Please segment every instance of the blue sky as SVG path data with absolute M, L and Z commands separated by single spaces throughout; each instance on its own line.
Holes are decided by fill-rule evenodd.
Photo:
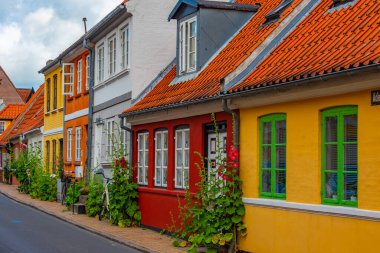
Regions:
M 43 81 L 43 75 L 37 73 L 45 64 L 47 60 L 55 58 L 62 51 L 69 46 L 84 33 L 82 18 L 86 17 L 88 21 L 87 27 L 90 28 L 100 20 L 119 4 L 122 0 L 1 0 L 0 11 L 0 64 L 17 87 L 33 87 L 36 89 Z

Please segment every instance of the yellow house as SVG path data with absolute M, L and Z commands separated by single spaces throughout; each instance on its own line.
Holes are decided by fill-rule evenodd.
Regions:
M 44 110 L 44 151 L 44 158 L 45 166 L 54 173 L 55 173 L 63 158 L 63 111 L 64 105 L 62 91 L 62 70 L 59 62 L 57 59 L 48 61 L 46 66 L 38 72 L 44 74 L 45 78 L 45 87 Z
M 239 250 L 257 253 L 338 253 L 380 252 L 380 158 L 380 88 L 379 55 L 380 43 L 378 35 L 379 27 L 377 20 L 380 7 L 379 2 L 367 0 L 343 3 L 323 0 L 314 9 L 261 63 L 253 67 L 241 81 L 229 89 L 227 96 L 232 108 L 239 109 L 240 117 L 240 174 L 243 182 L 244 202 L 246 207 L 245 222 L 249 233 L 238 241 Z M 366 13 L 365 17 L 359 13 Z

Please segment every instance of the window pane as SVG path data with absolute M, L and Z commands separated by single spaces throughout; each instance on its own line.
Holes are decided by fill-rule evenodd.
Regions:
M 189 167 L 189 151 L 188 150 L 184 152 L 184 157 L 185 155 L 184 160 L 184 167 Z
M 286 142 L 286 121 L 284 120 L 280 120 L 282 121 L 276 121 L 276 143 L 279 144 L 285 144 Z
M 195 59 L 196 61 L 195 56 L 195 52 L 191 53 L 189 55 L 189 68 L 193 69 L 194 67 L 195 69 Z
M 190 170 L 186 169 L 183 171 L 184 175 L 184 185 L 182 186 L 188 186 L 189 178 L 189 171 Z
M 156 152 L 156 166 L 161 166 L 162 162 L 162 159 L 161 154 L 162 156 L 161 152 Z
M 157 149 L 161 149 L 161 133 L 157 133 L 159 134 L 156 134 L 156 147 Z
M 145 149 L 148 149 L 149 147 L 149 141 L 148 134 L 145 134 L 145 139 L 144 137 L 145 141 Z
M 185 139 L 184 144 L 184 148 L 189 148 L 189 131 L 185 131 L 184 133 Z
M 262 168 L 271 168 L 271 147 L 269 146 L 265 146 L 267 147 L 262 147 Z
M 138 149 L 141 150 L 143 149 L 143 144 L 144 142 L 143 135 L 139 135 L 138 140 Z
M 176 151 L 177 159 L 177 167 L 181 167 L 182 169 L 183 160 L 182 155 L 182 153 L 183 155 L 182 150 L 178 150 L 180 151 Z
M 286 147 L 284 146 L 277 146 L 276 149 L 276 168 L 283 169 L 287 168 L 286 167 Z
M 182 183 L 182 169 L 177 169 L 176 172 L 176 185 L 178 186 L 180 186 L 184 185 Z
M 348 115 L 344 116 L 344 141 L 346 142 L 357 141 L 357 115 Z
M 196 34 L 196 22 L 194 21 L 190 23 L 190 37 L 194 37 Z
M 337 199 L 337 187 L 338 183 L 337 178 L 337 173 L 333 172 L 325 172 L 325 198 L 336 199 Z
M 139 167 L 138 170 L 138 180 L 139 182 L 143 182 L 143 171 L 142 167 Z
M 167 168 L 163 168 L 163 180 L 162 184 L 166 185 L 167 183 Z
M 141 167 L 143 164 L 142 165 L 143 161 L 143 156 L 144 152 L 143 151 L 139 151 L 138 154 L 138 162 Z
M 262 143 L 265 144 L 271 144 L 271 122 L 264 122 L 263 125 L 263 134 L 262 132 L 263 136 L 262 139 L 263 139 Z
M 145 151 L 145 157 L 144 158 L 146 168 L 148 165 L 148 151 Z
M 349 171 L 357 171 L 357 144 L 344 144 L 344 170 Z
M 355 173 L 345 173 L 344 176 L 343 188 L 344 188 L 343 198 L 346 200 L 349 200 L 356 201 L 357 195 L 357 174 Z
M 161 183 L 161 168 L 156 168 L 156 175 L 155 173 L 156 184 L 160 185 Z
M 262 192 L 265 192 L 270 193 L 271 191 L 271 171 L 269 170 L 262 170 Z
M 166 149 L 167 149 L 168 145 L 168 137 L 167 133 L 164 133 L 163 136 L 164 141 L 164 145 L 163 148 Z
M 176 138 L 177 148 L 182 148 L 182 132 L 178 131 L 177 133 L 176 131 Z
M 168 153 L 167 152 L 169 151 L 163 151 L 163 166 L 167 166 Z
M 337 170 L 338 166 L 338 152 L 337 145 L 335 144 L 326 144 L 325 147 L 325 170 Z
M 144 183 L 147 183 L 148 181 L 148 168 L 144 168 L 145 175 L 145 179 Z
M 332 116 L 330 117 L 326 117 L 325 120 L 325 134 L 326 142 L 336 142 L 337 140 L 337 118 L 336 116 Z
M 286 193 L 286 171 L 276 171 L 276 193 Z

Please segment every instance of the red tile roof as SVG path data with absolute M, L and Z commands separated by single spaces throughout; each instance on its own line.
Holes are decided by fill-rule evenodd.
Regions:
M 208 65 L 197 77 L 191 80 L 173 85 L 169 85 L 175 76 L 175 70 L 170 71 L 164 79 L 149 93 L 139 102 L 131 108 L 126 110 L 125 113 L 157 107 L 165 106 L 173 104 L 179 104 L 188 101 L 209 98 L 217 95 L 220 88 L 220 79 L 224 77 L 239 66 L 271 33 L 280 23 L 284 18 L 288 16 L 291 12 L 302 0 L 295 0 L 288 9 L 285 10 L 278 21 L 259 28 L 265 21 L 265 15 L 267 14 L 282 2 L 282 0 L 238 0 L 237 3 L 254 4 L 261 4 L 260 8 L 250 21 L 238 33 L 228 44 Z
M 235 92 L 260 86 L 332 72 L 336 72 L 344 69 L 379 63 L 380 47 L 380 32 L 379 11 L 380 5 L 377 0 L 357 0 L 353 6 L 328 11 L 332 4 L 332 0 L 322 0 L 317 6 L 265 60 L 246 77 L 242 83 L 233 87 L 228 92 Z M 279 4 L 282 0 L 264 0 L 258 1 L 242 0 L 236 2 L 249 3 L 258 3 L 262 6 L 250 21 L 210 63 L 196 78 L 178 84 L 170 85 L 171 81 L 175 78 L 175 67 L 158 83 L 156 87 L 134 106 L 128 109 L 123 113 L 141 113 L 146 110 L 164 108 L 173 104 L 180 105 L 192 101 L 210 99 L 217 96 L 220 86 L 220 80 L 237 68 L 267 37 L 279 24 L 300 2 L 295 0 L 290 7 L 281 14 L 281 19 L 274 23 L 260 27 L 265 21 L 265 15 Z
M 0 119 L 7 119 L 12 120 L 16 118 L 23 110 L 25 106 L 26 105 L 8 104 L 0 111 Z
M 24 102 L 27 103 L 30 98 L 33 95 L 34 91 L 32 87 L 32 89 L 22 88 L 17 88 L 17 90 Z
M 0 137 L 0 141 L 3 143 L 17 136 L 18 135 L 23 134 L 29 131 L 43 126 L 44 122 L 44 85 L 42 84 L 36 92 L 30 99 L 26 105 L 24 110 L 22 112 L 3 133 Z
M 368 65 L 380 63 L 380 2 L 376 0 L 358 0 L 351 6 L 335 10 L 329 10 L 333 1 L 323 0 L 310 14 L 250 75 L 241 83 L 229 90 L 233 92 L 249 89 L 300 79 L 317 76 L 323 74 L 337 72 L 348 69 Z

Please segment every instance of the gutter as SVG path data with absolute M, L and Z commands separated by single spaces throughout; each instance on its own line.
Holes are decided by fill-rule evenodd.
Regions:
M 93 109 L 94 89 L 93 91 L 94 81 L 94 68 L 95 60 L 94 56 L 95 52 L 93 48 L 89 45 L 90 41 L 87 39 L 87 35 L 83 40 L 83 47 L 89 50 L 90 52 L 90 72 L 89 93 L 89 103 L 88 124 L 87 145 L 86 171 L 86 175 L 85 177 L 87 182 L 88 182 L 90 178 L 90 174 L 88 170 L 91 166 L 92 154 L 92 137 Z
M 347 75 L 361 71 L 376 69 L 380 69 L 380 63 L 369 65 L 359 67 L 352 69 L 347 69 L 336 72 L 323 74 L 301 79 L 294 80 L 273 85 L 269 85 L 247 90 L 239 91 L 232 93 L 219 93 L 214 96 L 205 98 L 201 98 L 194 100 L 186 101 L 182 103 L 173 104 L 150 108 L 139 110 L 121 114 L 122 117 L 128 117 L 141 115 L 147 113 L 151 113 L 164 110 L 175 109 L 181 107 L 187 106 L 214 101 L 219 99 L 237 97 L 241 96 L 245 94 L 254 94 L 262 91 L 263 90 L 273 89 L 279 87 L 284 87 L 290 85 L 297 85 L 305 82 L 312 81 L 323 81 L 329 79 L 338 78 L 342 75 L 346 74 Z
M 240 118 L 238 114 L 230 109 L 228 105 L 228 103 L 230 100 L 231 99 L 223 98 L 222 99 L 222 105 L 223 111 L 231 115 L 233 120 L 233 144 L 236 149 L 239 150 L 239 145 L 240 127 Z M 225 80 L 223 77 L 220 81 L 221 85 L 221 90 L 224 90 Z

